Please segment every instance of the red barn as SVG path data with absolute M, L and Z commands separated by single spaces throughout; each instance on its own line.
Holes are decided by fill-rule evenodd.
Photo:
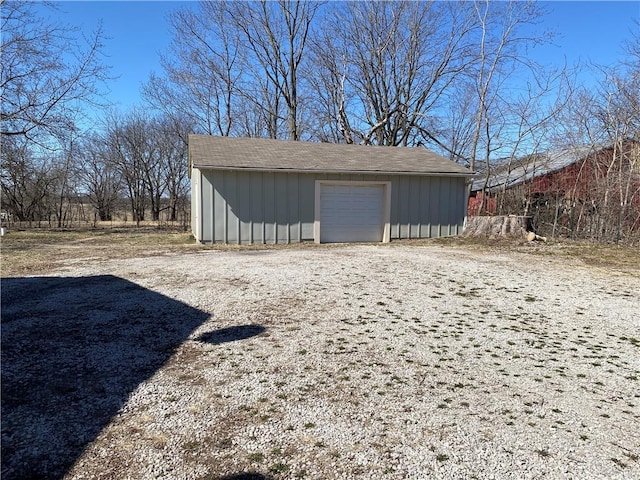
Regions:
M 488 176 L 475 177 L 468 204 L 468 215 L 504 215 L 509 214 L 531 216 L 536 229 L 547 234 L 580 237 L 610 238 L 619 239 L 630 232 L 640 232 L 640 145 L 635 141 L 602 148 L 582 147 L 526 156 L 493 168 Z

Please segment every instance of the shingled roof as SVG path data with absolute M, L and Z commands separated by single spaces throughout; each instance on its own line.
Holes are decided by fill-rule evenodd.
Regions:
M 190 134 L 189 139 L 189 160 L 192 167 L 203 169 L 222 169 L 303 172 L 405 174 L 461 176 L 472 175 L 471 171 L 441 156 L 420 147 L 384 147 L 274 140 L 270 139 L 224 137 Z

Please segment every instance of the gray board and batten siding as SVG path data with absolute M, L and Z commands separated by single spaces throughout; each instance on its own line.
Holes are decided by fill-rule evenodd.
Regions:
M 379 242 L 393 239 L 426 238 L 461 234 L 466 213 L 467 180 L 471 174 L 469 170 L 423 148 L 395 147 L 380 147 L 258 139 L 189 135 L 189 146 L 192 204 L 192 232 L 199 243 L 292 243 L 306 241 L 349 241 L 370 240 L 371 218 L 359 219 L 372 215 L 379 225 Z M 354 235 L 339 234 L 340 228 L 353 230 Z M 348 207 L 339 209 L 341 198 L 350 203 Z M 329 216 L 334 221 L 336 230 L 329 230 Z M 333 208 L 331 217 L 322 210 Z

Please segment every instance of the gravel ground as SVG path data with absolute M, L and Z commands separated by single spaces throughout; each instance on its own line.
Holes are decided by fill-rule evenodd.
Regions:
M 395 479 L 430 478 L 529 479 L 540 478 L 607 479 L 640 478 L 640 275 L 616 272 L 549 255 L 481 251 L 437 246 L 358 246 L 222 251 L 81 264 L 70 262 L 47 277 L 2 279 L 2 480 L 30 478 L 103 479 L 213 479 L 222 478 Z

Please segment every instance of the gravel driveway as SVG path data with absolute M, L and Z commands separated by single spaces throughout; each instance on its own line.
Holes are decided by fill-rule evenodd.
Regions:
M 205 252 L 127 260 L 68 265 L 43 278 L 2 279 L 2 480 L 29 478 L 108 479 L 195 479 L 240 478 L 377 479 L 468 478 L 525 479 L 542 478 L 607 479 L 640 478 L 640 275 L 618 273 L 547 255 L 477 251 L 461 248 L 393 244 Z

